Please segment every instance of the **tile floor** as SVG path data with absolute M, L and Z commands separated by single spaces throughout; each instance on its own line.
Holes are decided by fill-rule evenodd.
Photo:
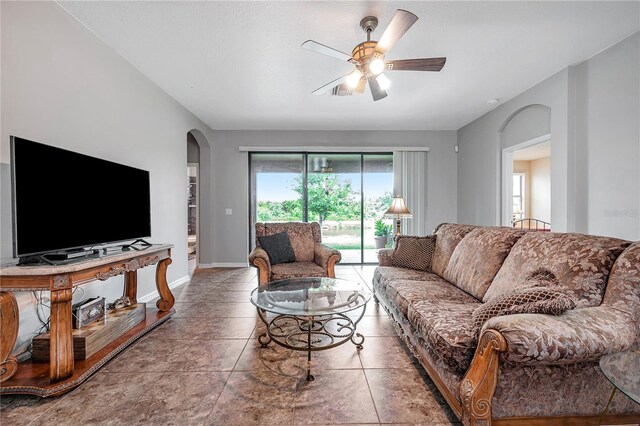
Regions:
M 104 424 L 205 425 L 298 424 L 410 424 L 443 425 L 459 423 L 420 366 L 416 364 L 397 339 L 386 313 L 371 301 L 358 330 L 367 337 L 360 352 L 350 343 L 316 354 L 313 359 L 314 382 L 305 381 L 306 354 L 288 350 L 273 344 L 263 350 L 256 341 L 261 325 L 254 308 L 248 301 L 250 291 L 256 286 L 255 269 L 198 269 L 190 282 L 174 290 L 177 312 L 170 320 L 119 355 L 79 388 L 62 397 L 44 400 L 26 396 L 6 396 L 1 399 L 0 424 L 5 425 L 48 424 L 65 425 Z M 374 266 L 338 266 L 337 276 L 370 284 Z

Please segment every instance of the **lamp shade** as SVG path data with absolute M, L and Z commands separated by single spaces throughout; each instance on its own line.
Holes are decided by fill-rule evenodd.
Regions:
M 400 217 L 408 217 L 406 218 L 412 217 L 411 213 L 408 209 L 402 197 L 394 197 L 394 198 L 389 209 L 385 212 L 385 216 Z

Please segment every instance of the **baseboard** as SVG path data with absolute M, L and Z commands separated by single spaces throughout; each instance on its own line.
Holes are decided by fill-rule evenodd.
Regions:
M 146 303 L 154 299 L 160 295 L 157 290 L 138 298 L 138 303 Z M 183 284 L 187 283 L 191 278 L 187 275 L 169 283 L 169 289 L 173 289 Z
M 206 263 L 208 264 L 200 263 L 197 268 L 234 268 L 247 267 L 249 266 L 247 262 L 224 262 L 220 263 Z

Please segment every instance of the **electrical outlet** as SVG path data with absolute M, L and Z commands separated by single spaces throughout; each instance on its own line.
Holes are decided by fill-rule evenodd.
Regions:
M 232 209 L 230 208 L 226 208 L 225 210 L 225 214 L 228 215 L 232 215 Z

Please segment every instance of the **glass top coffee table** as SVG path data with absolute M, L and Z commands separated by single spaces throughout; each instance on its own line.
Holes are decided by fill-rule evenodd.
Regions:
M 619 390 L 635 402 L 640 404 L 640 351 L 635 351 L 631 351 L 614 353 L 603 356 L 599 362 L 600 369 L 608 380 L 613 384 L 614 388 L 607 404 L 600 418 L 600 424 L 606 415 L 610 404 L 617 390 Z
M 371 292 L 362 284 L 341 279 L 313 277 L 314 278 L 294 278 L 271 282 L 267 285 L 253 290 L 250 300 L 256 307 L 259 316 L 266 326 L 266 332 L 258 337 L 259 342 L 264 348 L 272 341 L 289 349 L 307 352 L 307 380 L 311 382 L 315 378 L 311 373 L 311 352 L 329 349 L 350 341 L 360 350 L 364 341 L 364 336 L 356 331 L 356 327 L 364 315 L 367 303 L 371 297 Z M 271 319 L 267 318 L 267 312 L 275 315 Z

